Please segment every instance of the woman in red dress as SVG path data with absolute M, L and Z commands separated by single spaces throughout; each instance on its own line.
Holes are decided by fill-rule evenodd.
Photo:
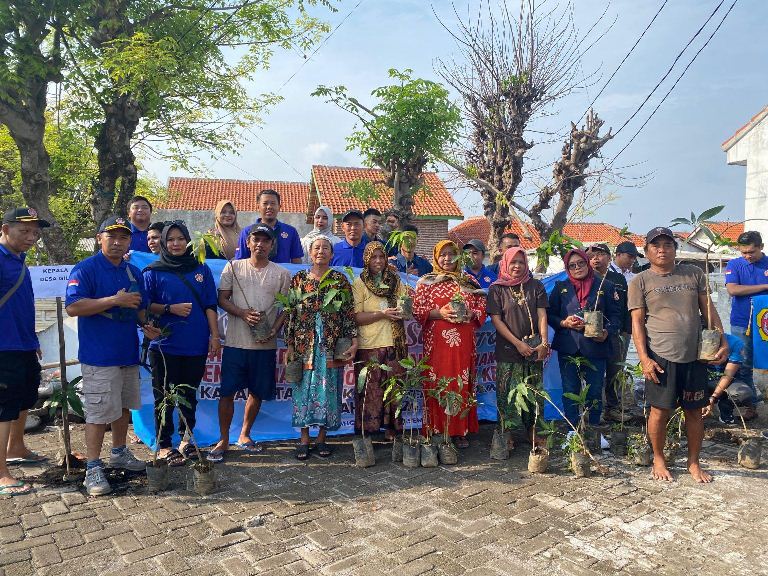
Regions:
M 458 264 L 459 247 L 453 242 L 444 239 L 435 246 L 433 254 L 433 272 L 419 279 L 413 305 L 414 315 L 422 327 L 423 350 L 426 361 L 432 368 L 424 385 L 427 391 L 443 376 L 451 380 L 447 390 L 456 391 L 460 389 L 465 402 L 460 411 L 461 416 L 451 416 L 448 428 L 458 449 L 468 447 L 467 432 L 476 433 L 479 429 L 476 405 L 466 411 L 466 399 L 475 394 L 476 359 L 475 330 L 486 321 L 486 295 L 472 277 L 463 273 Z M 425 424 L 435 433 L 443 433 L 447 416 L 436 399 L 428 395 L 425 407 Z M 459 319 L 449 303 L 456 294 L 460 294 L 466 304 L 468 318 L 463 321 Z

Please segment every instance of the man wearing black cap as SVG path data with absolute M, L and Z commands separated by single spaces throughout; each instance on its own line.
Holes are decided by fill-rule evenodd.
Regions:
M 709 405 L 707 364 L 697 361 L 698 345 L 701 335 L 702 318 L 721 332 L 721 344 L 712 365 L 722 364 L 727 358 L 729 349 L 718 313 L 707 294 L 705 277 L 701 269 L 688 265 L 677 265 L 675 261 L 677 244 L 669 228 L 656 227 L 646 235 L 645 255 L 651 266 L 633 278 L 629 286 L 628 306 L 632 317 L 632 334 L 645 379 L 645 395 L 651 406 L 648 422 L 648 433 L 654 453 L 653 466 L 653 479 L 672 481 L 664 455 L 666 428 L 672 411 L 678 406 L 684 410 L 688 443 L 688 469 L 696 482 L 707 483 L 712 480 L 711 475 L 700 468 L 699 457 L 704 432 L 702 409 Z
M 39 344 L 35 330 L 35 314 L 33 289 L 30 274 L 25 264 L 26 252 L 40 239 L 40 229 L 50 225 L 47 221 L 41 220 L 33 208 L 16 208 L 8 211 L 3 218 L 0 239 L 0 350 L 0 495 L 21 495 L 31 492 L 31 486 L 14 478 L 7 469 L 7 463 L 18 462 L 37 462 L 45 459 L 26 448 L 23 436 L 27 411 L 36 404 L 41 370 Z
M 632 269 L 637 259 L 641 255 L 632 241 L 624 241 L 617 245 L 613 262 L 611 262 L 610 267 L 612 270 L 623 275 L 628 284 L 634 276 Z
M 237 442 L 238 446 L 250 453 L 261 453 L 264 447 L 250 438 L 252 428 L 263 401 L 273 400 L 276 392 L 276 336 L 283 324 L 284 316 L 275 306 L 277 293 L 287 294 L 292 277 L 285 268 L 268 260 L 275 241 L 274 231 L 266 225 L 256 224 L 249 229 L 248 244 L 250 255 L 249 260 L 234 260 L 226 264 L 221 275 L 218 296 L 219 305 L 228 315 L 225 343 L 222 356 L 218 412 L 220 435 L 219 440 L 208 455 L 208 461 L 219 462 L 223 460 L 229 447 L 230 428 L 234 412 L 235 394 L 246 388 L 248 392 L 241 429 Z M 251 329 L 263 321 L 263 317 L 270 329 L 266 338 L 257 340 Z
M 590 264 L 595 271 L 613 284 L 614 292 L 610 297 L 614 299 L 620 310 L 620 326 L 610 335 L 612 351 L 606 367 L 605 392 L 605 404 L 604 419 L 619 422 L 625 422 L 632 418 L 626 412 L 622 414 L 615 384 L 615 378 L 622 368 L 620 364 L 625 361 L 631 330 L 631 319 L 627 306 L 627 281 L 623 275 L 610 269 L 611 255 L 609 247 L 602 242 L 588 247 L 586 251 L 590 258 Z
M 477 239 L 472 239 L 463 246 L 463 250 L 471 257 L 471 263 L 469 267 L 465 268 L 465 272 L 477 280 L 481 288 L 486 289 L 496 280 L 497 276 L 486 267 L 483 262 L 486 253 L 486 249 L 483 243 Z
M 345 238 L 333 247 L 333 256 L 331 262 L 331 266 L 349 266 L 359 268 L 363 268 L 363 253 L 368 241 L 363 232 L 363 226 L 364 220 L 363 213 L 358 210 L 349 210 L 342 217 L 342 228 Z
M 87 469 L 84 484 L 89 495 L 102 495 L 110 492 L 111 488 L 105 476 L 101 453 L 106 426 L 110 423 L 112 432 L 112 448 L 109 461 L 110 467 L 138 471 L 145 469 L 145 463 L 137 460 L 125 445 L 130 414 L 128 410 L 141 408 L 141 398 L 139 385 L 139 344 L 136 326 L 141 326 L 146 337 L 151 339 L 159 335 L 159 330 L 145 322 L 145 312 L 149 304 L 141 271 L 123 259 L 131 243 L 132 230 L 128 221 L 119 217 L 110 217 L 101 224 L 97 238 L 101 250 L 94 255 L 78 263 L 71 272 L 66 291 L 66 310 L 69 315 L 78 317 L 79 360 L 81 364 L 83 401 L 86 417 L 86 439 Z

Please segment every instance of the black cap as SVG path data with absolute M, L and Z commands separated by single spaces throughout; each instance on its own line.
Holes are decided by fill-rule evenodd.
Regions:
M 622 253 L 631 255 L 635 257 L 643 256 L 638 250 L 634 243 L 628 241 L 624 241 L 617 245 L 616 250 L 616 254 L 620 254 Z
M 249 236 L 259 234 L 263 234 L 267 236 L 274 241 L 275 237 L 275 232 L 273 228 L 267 225 L 259 223 L 260 224 L 254 224 L 250 229 L 248 234 Z
M 667 236 L 675 242 L 675 239 L 673 233 L 669 228 L 663 227 L 655 227 L 648 232 L 646 236 L 646 244 L 650 244 L 654 240 L 659 237 L 663 236 Z
M 341 219 L 342 222 L 346 222 L 349 218 L 356 218 L 364 221 L 364 216 L 362 212 L 356 209 L 352 209 L 344 213 Z
M 132 229 L 126 219 L 122 217 L 116 216 L 111 216 L 102 222 L 98 230 L 99 234 L 110 230 L 121 229 L 126 230 L 130 234 L 132 234 Z
M 36 222 L 41 228 L 50 227 L 50 223 L 39 218 L 37 212 L 34 208 L 24 207 L 8 210 L 4 215 L 2 223 L 4 224 L 28 222 Z
M 475 249 L 485 254 L 487 251 L 485 246 L 480 240 L 476 239 L 472 239 L 465 244 L 462 249 L 465 250 L 470 247 Z
M 611 253 L 611 252 L 608 246 L 604 243 L 595 243 L 597 244 L 590 245 L 586 250 L 587 252 L 592 251 L 601 251 L 607 253 L 610 257 Z

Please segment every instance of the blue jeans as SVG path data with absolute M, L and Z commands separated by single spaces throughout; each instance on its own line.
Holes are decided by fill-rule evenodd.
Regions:
M 741 339 L 744 344 L 743 351 L 743 360 L 738 371 L 736 379 L 744 382 L 752 389 L 752 399 L 750 404 L 754 406 L 757 399 L 757 393 L 753 379 L 753 345 L 751 336 L 746 336 L 746 327 L 735 326 L 731 326 L 731 334 Z
M 581 375 L 589 387 L 586 399 L 586 405 L 589 412 L 588 421 L 590 425 L 599 425 L 602 411 L 602 398 L 607 360 L 603 359 L 587 358 L 594 368 L 586 366 L 578 368 L 576 364 L 568 360 L 574 356 L 558 354 L 558 359 L 562 383 L 563 393 L 581 394 Z M 575 425 L 579 422 L 578 406 L 575 402 L 563 396 L 564 413 L 570 422 Z

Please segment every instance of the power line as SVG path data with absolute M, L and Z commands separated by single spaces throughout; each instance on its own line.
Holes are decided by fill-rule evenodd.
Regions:
M 305 59 L 297 69 L 278 89 L 277 93 L 279 94 L 282 90 L 302 69 L 317 53 L 330 39 L 335 33 L 353 13 L 365 0 L 359 0 L 357 3 L 345 16 L 321 43 L 316 46 L 312 53 Z
M 677 55 L 672 64 L 664 75 L 654 87 L 639 106 L 614 134 L 614 137 L 620 133 L 632 119 L 634 119 L 644 106 L 650 99 L 659 87 L 671 73 L 677 63 L 684 53 L 700 34 L 707 25 L 724 4 L 725 0 L 720 0 L 720 1 L 713 11 L 701 27 L 697 31 L 694 35 Z
M 587 109 L 576 123 L 578 124 L 584 117 L 588 110 L 593 107 L 598 98 L 601 96 L 607 87 L 633 52 L 660 14 L 668 2 L 668 0 L 664 0 L 662 4 L 646 27 L 616 68 L 598 93 L 592 100 Z
M 609 168 L 615 161 L 628 147 L 640 133 L 653 117 L 683 77 L 699 55 L 709 43 L 721 27 L 739 0 L 734 0 L 717 26 L 710 35 L 705 42 L 694 55 L 690 62 L 686 66 L 670 88 L 649 116 L 632 137 L 616 155 L 611 160 L 608 165 Z
M 249 127 L 245 128 L 255 137 L 270 151 L 278 158 L 283 162 L 300 177 L 303 181 L 306 175 L 304 175 L 283 157 L 273 148 L 266 142 L 254 131 Z

